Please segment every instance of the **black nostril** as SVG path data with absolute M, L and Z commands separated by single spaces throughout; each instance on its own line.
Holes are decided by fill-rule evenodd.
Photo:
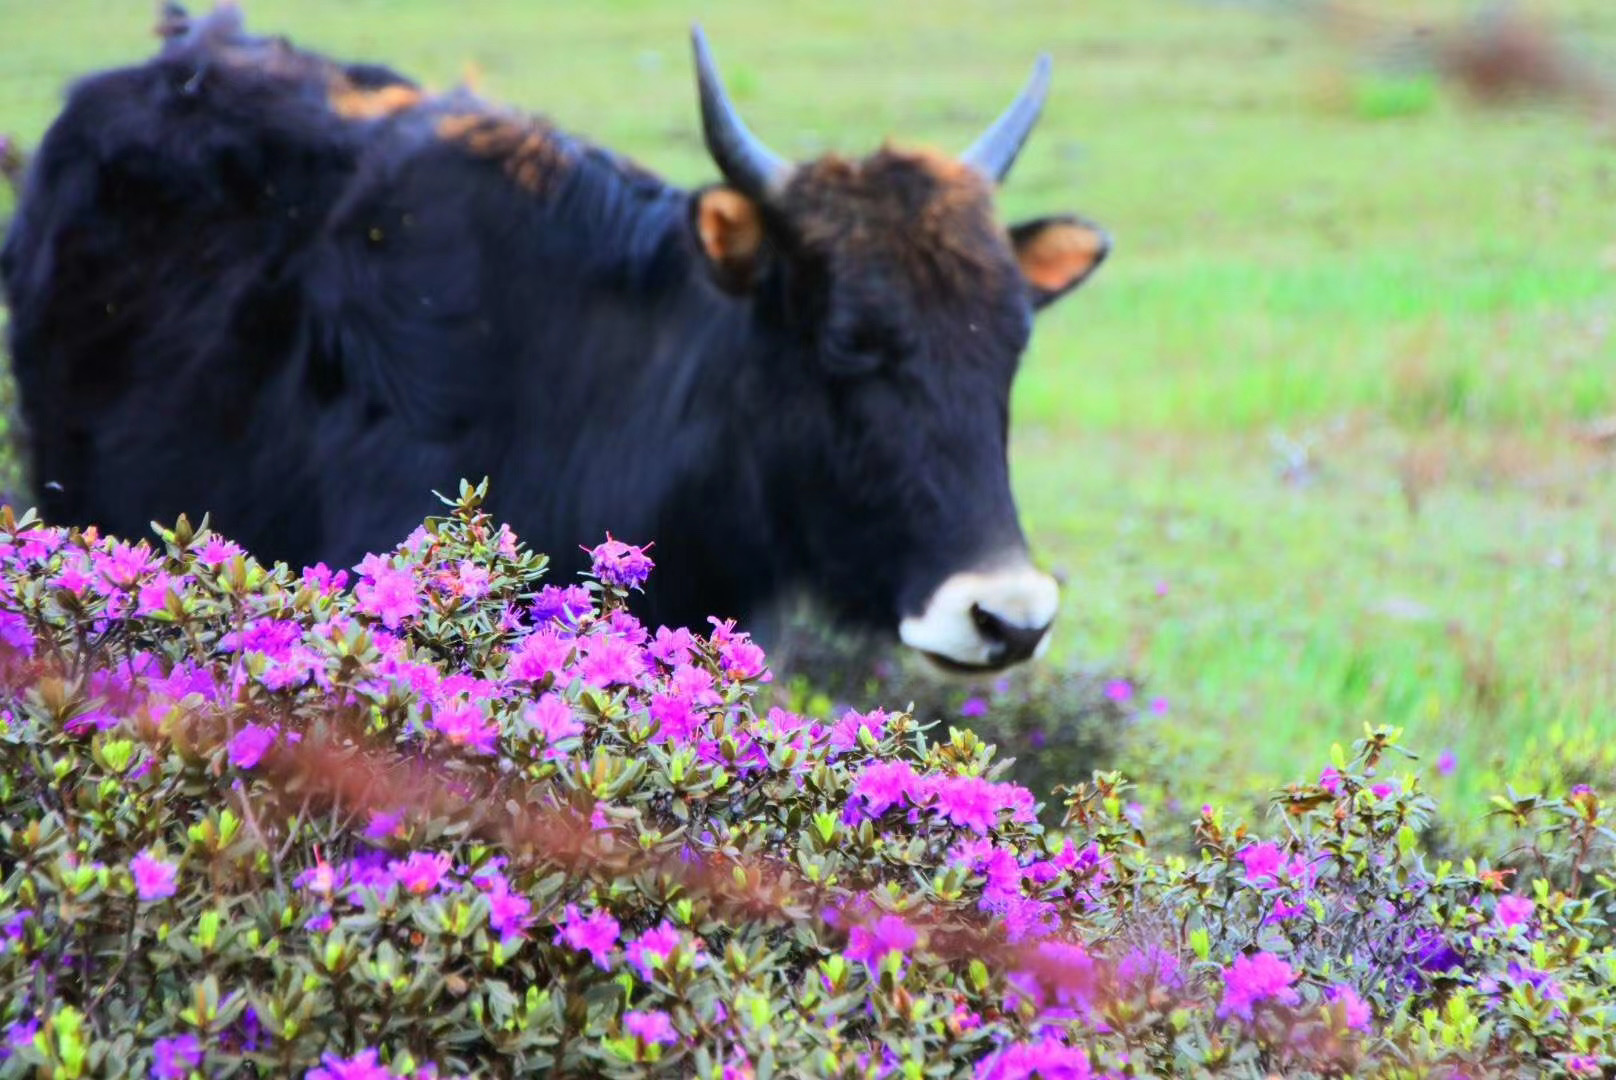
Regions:
M 1033 628 L 1015 626 L 977 604 L 969 610 L 976 630 L 987 643 L 1002 646 L 995 659 L 1005 662 L 1017 662 L 1031 658 L 1048 630 L 1048 626 Z

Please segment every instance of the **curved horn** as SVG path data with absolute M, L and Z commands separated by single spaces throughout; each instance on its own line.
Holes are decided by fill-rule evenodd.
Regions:
M 997 183 L 1002 183 L 1039 116 L 1048 90 L 1051 67 L 1051 57 L 1046 53 L 1038 57 L 1031 76 L 1016 99 L 964 154 L 962 160 Z
M 791 171 L 790 164 L 755 137 L 740 119 L 724 88 L 702 29 L 698 24 L 691 27 L 695 55 L 704 135 L 708 151 L 722 174 L 736 189 L 755 199 L 762 199 L 782 189 Z

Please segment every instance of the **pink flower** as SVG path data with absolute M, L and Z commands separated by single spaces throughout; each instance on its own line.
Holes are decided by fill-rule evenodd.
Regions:
M 1067 1046 L 1057 1034 L 1047 1034 L 1036 1040 L 1009 1044 L 999 1048 L 978 1063 L 973 1075 L 975 1080 L 1089 1080 L 1093 1075 L 1086 1053 L 1079 1047 Z
M 183 1080 L 202 1062 L 203 1050 L 197 1035 L 187 1033 L 179 1035 L 157 1039 L 153 1045 L 153 1063 L 151 1075 L 154 1080 Z
M 134 586 L 152 567 L 152 552 L 143 544 L 136 546 L 114 540 L 106 549 L 93 551 L 90 556 L 96 574 L 102 580 L 109 591 Z
M 496 879 L 494 886 L 489 892 L 490 906 L 490 927 L 505 940 L 521 936 L 530 922 L 531 903 L 526 897 L 510 892 L 507 880 L 502 876 Z
M 636 685 L 644 673 L 644 663 L 640 650 L 619 638 L 607 636 L 596 636 L 585 639 L 584 656 L 578 665 L 585 682 L 601 688 L 617 685 Z
M 619 588 L 632 589 L 642 589 L 655 564 L 645 553 L 653 544 L 648 544 L 641 548 L 613 539 L 608 531 L 606 541 L 593 549 L 586 549 L 592 557 L 592 575 L 603 584 Z
M 1276 844 L 1270 843 L 1251 844 L 1240 851 L 1237 856 L 1245 866 L 1248 881 L 1257 884 L 1268 883 L 1275 886 L 1279 883 L 1279 877 L 1285 866 L 1284 856 Z
M 581 585 L 562 588 L 554 585 L 541 587 L 534 601 L 532 611 L 535 622 L 541 624 L 556 620 L 565 625 L 576 625 L 582 617 L 594 611 L 594 601 L 588 590 Z
M 666 627 L 658 627 L 654 641 L 646 650 L 653 659 L 669 667 L 676 667 L 688 664 L 692 652 L 696 645 L 696 640 L 689 630 L 683 627 L 671 631 Z
M 1533 898 L 1511 894 L 1499 897 L 1496 910 L 1496 918 L 1503 927 L 1512 927 L 1529 923 L 1535 913 L 1535 903 Z
M 581 917 L 576 905 L 570 904 L 566 908 L 565 918 L 554 939 L 555 944 L 565 943 L 577 950 L 588 951 L 596 964 L 604 969 L 609 967 L 608 958 L 619 934 L 619 925 L 616 919 L 606 912 L 598 912 L 586 918 Z
M 1337 769 L 1332 766 L 1328 766 L 1320 773 L 1319 786 L 1332 796 L 1338 794 L 1341 786 L 1341 775 Z
M 738 637 L 722 643 L 719 648 L 722 670 L 731 681 L 744 681 L 758 678 L 766 673 L 766 657 L 762 648 L 749 640 Z
M 1339 1011 L 1347 1029 L 1365 1032 L 1369 1030 L 1373 1016 L 1371 1007 L 1363 1001 L 1352 987 L 1342 984 L 1331 987 L 1327 994 L 1327 1001 L 1340 1007 Z
M 507 669 L 507 677 L 514 679 L 539 681 L 553 674 L 559 676 L 563 673 L 573 647 L 572 640 L 564 638 L 554 630 L 546 628 L 535 631 L 522 640 L 520 647 L 512 653 Z
M 1224 972 L 1225 990 L 1218 1016 L 1236 1015 L 1251 1019 L 1253 1005 L 1266 1001 L 1292 1005 L 1299 1004 L 1299 993 L 1292 985 L 1298 975 L 1289 964 L 1270 952 L 1259 952 L 1251 955 L 1238 957 Z
M 395 1080 L 394 1074 L 386 1067 L 377 1062 L 378 1052 L 373 1047 L 345 1060 L 330 1052 L 325 1053 L 322 1058 L 322 1067 L 307 1072 L 305 1080 Z
M 855 799 L 862 799 L 864 813 L 871 818 L 878 817 L 891 807 L 910 797 L 916 788 L 918 779 L 910 763 L 899 761 L 870 763 L 858 772 L 849 796 L 849 805 Z
M 658 927 L 648 931 L 626 947 L 625 953 L 628 963 L 646 979 L 651 979 L 655 962 L 665 961 L 669 955 L 681 942 L 680 934 L 668 920 L 664 919 Z
M 671 1045 L 677 1042 L 678 1037 L 668 1013 L 658 1010 L 645 1012 L 629 1011 L 623 1015 L 624 1029 L 648 1045 L 660 1044 Z
M 394 860 L 388 863 L 388 870 L 406 891 L 418 895 L 429 893 L 438 887 L 450 865 L 450 858 L 446 853 L 411 853 L 405 860 Z
M 565 700 L 558 693 L 548 692 L 527 707 L 524 712 L 525 719 L 543 738 L 549 750 L 546 756 L 552 759 L 565 755 L 558 748 L 561 744 L 581 734 L 585 727 Z
M 689 742 L 701 728 L 705 720 L 705 714 L 697 712 L 689 698 L 678 694 L 659 694 L 653 696 L 648 710 L 650 718 L 659 726 L 651 741 L 658 743 L 670 741 L 681 744 Z
M 246 554 L 238 544 L 211 533 L 205 541 L 193 550 L 197 560 L 209 566 L 217 566 L 237 556 Z
M 961 705 L 959 711 L 960 716 L 964 718 L 973 718 L 982 716 L 988 713 L 989 709 L 988 703 L 981 697 L 972 696 L 966 699 Z
M 360 566 L 363 573 L 368 565 L 367 577 L 354 590 L 355 610 L 380 617 L 386 627 L 397 628 L 404 619 L 418 615 L 421 609 L 414 578 L 410 570 L 393 568 L 371 556 Z
M 1456 754 L 1450 749 L 1444 749 L 1438 757 L 1436 763 L 1436 767 L 1439 774 L 1445 776 L 1451 775 L 1455 771 L 1457 764 Z
M 259 763 L 277 739 L 277 731 L 273 727 L 258 725 L 246 725 L 231 740 L 228 752 L 228 760 L 232 766 L 241 769 L 251 769 Z
M 1106 697 L 1114 702 L 1123 703 L 1130 701 L 1134 694 L 1134 687 L 1128 680 L 1120 679 L 1108 682 L 1104 689 Z
M 472 701 L 458 700 L 434 708 L 431 722 L 433 727 L 455 745 L 467 746 L 482 753 L 494 753 L 500 729 L 492 718 L 485 714 L 482 708 Z
M 888 717 L 884 710 L 878 709 L 862 714 L 849 710 L 832 727 L 829 744 L 834 751 L 848 751 L 859 745 L 859 739 L 861 731 L 869 731 L 873 738 L 878 740 L 882 737 Z
M 177 865 L 156 858 L 146 851 L 142 851 L 131 860 L 130 867 L 140 901 L 152 901 L 173 896 L 177 888 Z
M 861 924 L 853 926 L 849 932 L 849 940 L 845 951 L 848 958 L 856 962 L 863 962 L 872 969 L 877 967 L 889 953 L 905 954 L 913 947 L 917 939 L 916 933 L 901 917 L 891 914 L 882 914 L 870 928 Z
M 1013 820 L 1027 822 L 1034 820 L 1034 799 L 1030 791 L 1018 785 L 992 782 L 980 777 L 966 776 L 927 776 L 919 784 L 922 792 L 934 796 L 936 810 L 953 823 L 980 833 L 985 833 L 996 825 L 1000 811 L 1011 810 Z

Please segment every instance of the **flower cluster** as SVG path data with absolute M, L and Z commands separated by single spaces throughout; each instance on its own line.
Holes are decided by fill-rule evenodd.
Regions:
M 1210 805 L 1190 817 L 1194 858 L 1152 848 L 1120 777 L 1103 772 L 1067 790 L 1060 826 L 1046 830 L 1035 798 L 969 729 L 932 742 L 912 714 L 878 709 L 813 713 L 772 703 L 768 658 L 735 624 L 715 617 L 709 634 L 641 624 L 629 605 L 652 569 L 645 552 L 608 537 L 583 585 L 545 581 L 549 564 L 480 511 L 484 490 L 465 486 L 447 514 L 349 570 L 264 568 L 227 540 L 180 522 L 152 546 L 0 515 L 0 1075 L 269 1075 L 419 1078 L 557 1071 L 575 1075 L 832 1076 L 1117 1077 L 1147 1075 L 1597 1074 L 1614 1064 L 1616 950 L 1605 905 L 1611 812 L 1595 791 L 1504 802 L 1518 864 L 1426 865 L 1420 840 L 1433 809 L 1415 774 L 1389 775 L 1394 733 L 1373 732 L 1318 779 L 1279 794 L 1286 827 L 1265 838 Z

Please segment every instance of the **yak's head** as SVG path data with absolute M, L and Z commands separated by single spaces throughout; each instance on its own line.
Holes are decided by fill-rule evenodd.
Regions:
M 747 130 L 727 95 L 703 35 L 695 28 L 694 45 L 706 145 L 725 182 L 698 191 L 691 202 L 691 230 L 717 283 L 752 303 L 756 324 L 777 347 L 765 358 L 776 410 L 756 420 L 781 432 L 782 460 L 794 475 L 778 477 L 803 571 L 814 591 L 849 621 L 891 630 L 946 671 L 983 672 L 1001 669 L 1041 654 L 1059 603 L 1058 583 L 1031 560 L 1008 481 L 1007 442 L 1011 385 L 1037 313 L 1075 288 L 1104 260 L 1110 244 L 1104 231 L 1076 216 L 1045 217 L 1006 226 L 996 216 L 993 199 L 1040 113 L 1049 80 L 1050 59 L 1042 55 L 1020 97 L 959 157 L 887 147 L 859 160 L 830 155 L 806 163 L 788 163 Z

